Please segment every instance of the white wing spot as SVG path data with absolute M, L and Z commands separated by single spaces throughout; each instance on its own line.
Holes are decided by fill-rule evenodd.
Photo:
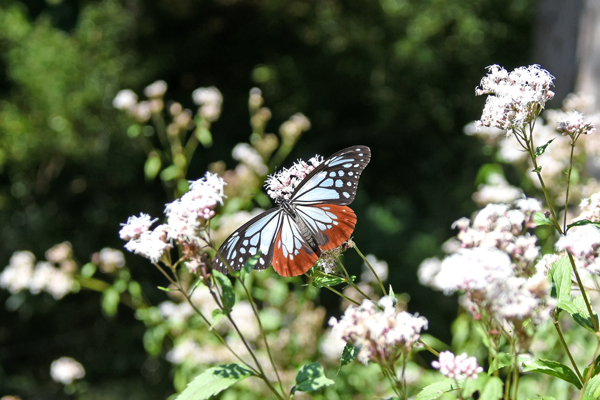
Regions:
M 240 248 L 240 253 L 242 254 L 246 254 L 247 250 L 246 252 L 246 248 Z
M 243 246 L 247 246 L 248 244 L 248 240 L 247 239 L 242 242 Z
M 357 154 L 361 157 L 363 156 L 363 153 L 361 153 Z
M 252 255 L 255 255 L 257 253 L 257 249 L 256 247 L 252 247 L 249 249 L 249 253 Z
M 243 257 L 241 257 L 237 260 L 241 263 L 243 262 Z
M 335 171 L 331 171 L 329 174 L 330 177 L 336 177 L 336 173 Z
M 347 186 L 350 186 L 348 187 L 352 186 L 352 182 L 350 181 L 348 181 L 347 184 Z
M 326 180 L 322 182 L 321 186 L 326 187 L 332 187 L 334 182 L 332 179 L 326 179 Z
M 339 170 L 341 171 L 338 171 L 338 175 L 341 177 L 342 177 L 346 174 L 345 173 L 343 170 Z
M 349 196 L 351 195 L 347 192 L 342 192 L 343 196 L 347 198 L 351 197 Z
M 343 165 L 344 168 L 348 168 L 352 167 L 352 163 L 347 163 Z
M 264 259 L 262 258 L 260 258 L 259 261 L 261 265 L 264 265 L 265 263 Z
M 335 181 L 335 186 L 339 188 L 342 187 L 343 187 L 343 181 L 340 179 L 339 179 Z
M 338 221 L 333 221 L 333 222 L 334 225 L 338 225 L 339 224 Z
M 357 168 L 359 167 L 359 164 L 355 164 L 354 167 Z

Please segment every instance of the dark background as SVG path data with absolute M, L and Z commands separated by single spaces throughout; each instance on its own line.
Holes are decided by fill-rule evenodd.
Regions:
M 140 94 L 145 86 L 160 78 L 170 85 L 166 97 L 192 108 L 191 91 L 200 86 L 217 86 L 224 95 L 223 115 L 212 127 L 214 146 L 197 151 L 187 178 L 198 179 L 210 163 L 221 159 L 234 166 L 230 153 L 235 143 L 249 141 L 247 101 L 249 88 L 259 87 L 274 116 L 267 129 L 272 132 L 293 113 L 302 112 L 311 120 L 312 128 L 302 137 L 284 166 L 317 153 L 326 156 L 352 144 L 366 144 L 372 149 L 372 160 L 362 177 L 354 207 L 359 221 L 354 237 L 361 250 L 388 262 L 394 291 L 410 295 L 409 311 L 426 315 L 430 322 L 429 333 L 449 341 L 449 323 L 456 315 L 456 301 L 417 284 L 416 269 L 424 258 L 441 254 L 440 245 L 452 235 L 451 223 L 475 210 L 471 197 L 478 168 L 487 161 L 476 140 L 462 134 L 463 125 L 480 117 L 485 99 L 473 96 L 487 65 L 500 64 L 509 69 L 537 62 L 533 57 L 535 0 L 448 0 L 331 0 L 263 1 L 210 0 L 118 1 L 35 0 L 19 2 L 0 2 L 0 130 L 0 261 L 7 265 L 12 252 L 30 249 L 39 259 L 50 246 L 68 239 L 82 264 L 103 247 L 123 248 L 118 236 L 119 224 L 140 211 L 160 216 L 167 199 L 159 182 L 147 182 L 143 175 L 144 152 L 125 134 L 129 120 L 111 105 L 116 92 L 127 87 Z M 29 399 L 45 398 L 49 362 L 66 353 L 85 363 L 87 381 L 120 399 L 120 389 L 130 398 L 161 399 L 172 391 L 167 365 L 147 359 L 142 344 L 143 325 L 126 309 L 113 318 L 102 317 L 98 294 L 86 292 L 55 302 L 50 298 L 22 293 L 10 299 L 21 304 L 16 312 L 8 306 L 9 293 L 1 291 L 0 303 L 8 305 L 0 311 L 0 393 L 19 393 Z M 127 253 L 128 264 L 155 304 L 165 298 L 155 287 L 162 279 L 145 260 Z M 336 300 L 326 295 L 321 302 L 331 309 L 337 308 Z M 349 257 L 349 266 L 358 274 L 359 259 Z

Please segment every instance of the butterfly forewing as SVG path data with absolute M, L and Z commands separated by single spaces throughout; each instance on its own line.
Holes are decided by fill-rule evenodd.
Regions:
M 271 264 L 273 256 L 275 239 L 278 234 L 284 213 L 282 209 L 278 208 L 272 208 L 247 222 L 230 236 L 226 240 L 219 249 L 219 253 L 227 262 L 232 269 L 236 271 L 241 269 L 249 258 L 261 251 L 261 256 L 255 268 L 260 269 L 268 268 Z M 229 271 L 227 267 L 217 255 L 214 259 L 214 268 L 223 273 L 228 273 Z
M 300 184 L 291 196 L 291 202 L 297 205 L 329 203 L 328 204 L 348 205 L 354 200 L 359 179 L 362 172 L 370 160 L 371 154 L 370 149 L 365 146 L 353 146 L 340 151 L 331 156 L 313 170 Z

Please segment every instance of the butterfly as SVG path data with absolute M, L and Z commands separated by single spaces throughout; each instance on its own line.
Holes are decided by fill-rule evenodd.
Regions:
M 334 154 L 315 167 L 296 187 L 289 198 L 282 197 L 276 198 L 277 207 L 268 210 L 253 218 L 231 234 L 219 248 L 219 252 L 233 270 L 240 270 L 248 259 L 260 251 L 260 256 L 255 269 L 266 269 L 272 264 L 276 272 L 282 276 L 296 276 L 304 274 L 315 264 L 323 251 L 334 249 L 351 237 L 357 220 L 355 213 L 348 206 L 355 198 L 359 177 L 371 159 L 371 152 L 368 147 L 359 145 L 344 149 Z M 214 268 L 223 273 L 229 273 L 228 269 L 217 254 L 213 261 Z

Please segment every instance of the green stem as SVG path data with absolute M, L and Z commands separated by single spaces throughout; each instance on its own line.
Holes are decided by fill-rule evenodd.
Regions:
M 368 266 L 377 280 L 381 288 L 384 295 L 385 297 L 387 293 L 382 282 L 378 276 L 374 269 L 366 258 L 363 254 L 355 244 L 354 247 L 355 250 Z
M 565 199 L 564 219 L 563 228 L 563 232 L 567 232 L 567 213 L 569 202 L 569 193 L 571 180 L 571 176 L 573 164 L 573 159 L 575 144 L 575 143 L 572 139 L 571 146 L 568 175 L 567 178 L 567 183 Z
M 419 339 L 418 342 L 419 343 L 424 346 L 426 350 L 427 350 L 431 353 L 437 357 L 439 357 L 439 352 L 438 352 L 434 349 L 428 345 L 421 339 Z
M 578 287 L 580 288 L 582 296 L 586 305 L 591 320 L 594 326 L 595 330 L 598 334 L 599 330 L 598 324 L 596 320 L 587 295 L 584 289 L 584 287 L 575 264 L 575 261 L 571 253 L 567 251 L 568 256 L 574 273 L 577 281 Z
M 580 392 L 579 400 L 582 400 L 584 396 L 586 389 L 588 383 L 592 376 L 594 369 L 595 363 L 599 353 L 600 347 L 600 342 L 599 340 L 596 346 L 595 352 L 593 356 L 592 361 L 588 369 L 583 386 Z
M 562 333 L 558 319 L 558 316 L 556 312 L 551 313 L 553 318 L 553 323 L 558 334 L 560 340 L 563 347 L 566 351 L 574 370 L 581 381 L 583 382 L 583 378 L 571 353 Z
M 360 289 L 352 280 L 349 275 L 347 271 L 341 262 L 339 262 L 336 264 L 340 267 L 344 274 L 347 280 L 347 283 L 352 287 L 364 297 L 376 303 L 376 301 L 374 300 Z

